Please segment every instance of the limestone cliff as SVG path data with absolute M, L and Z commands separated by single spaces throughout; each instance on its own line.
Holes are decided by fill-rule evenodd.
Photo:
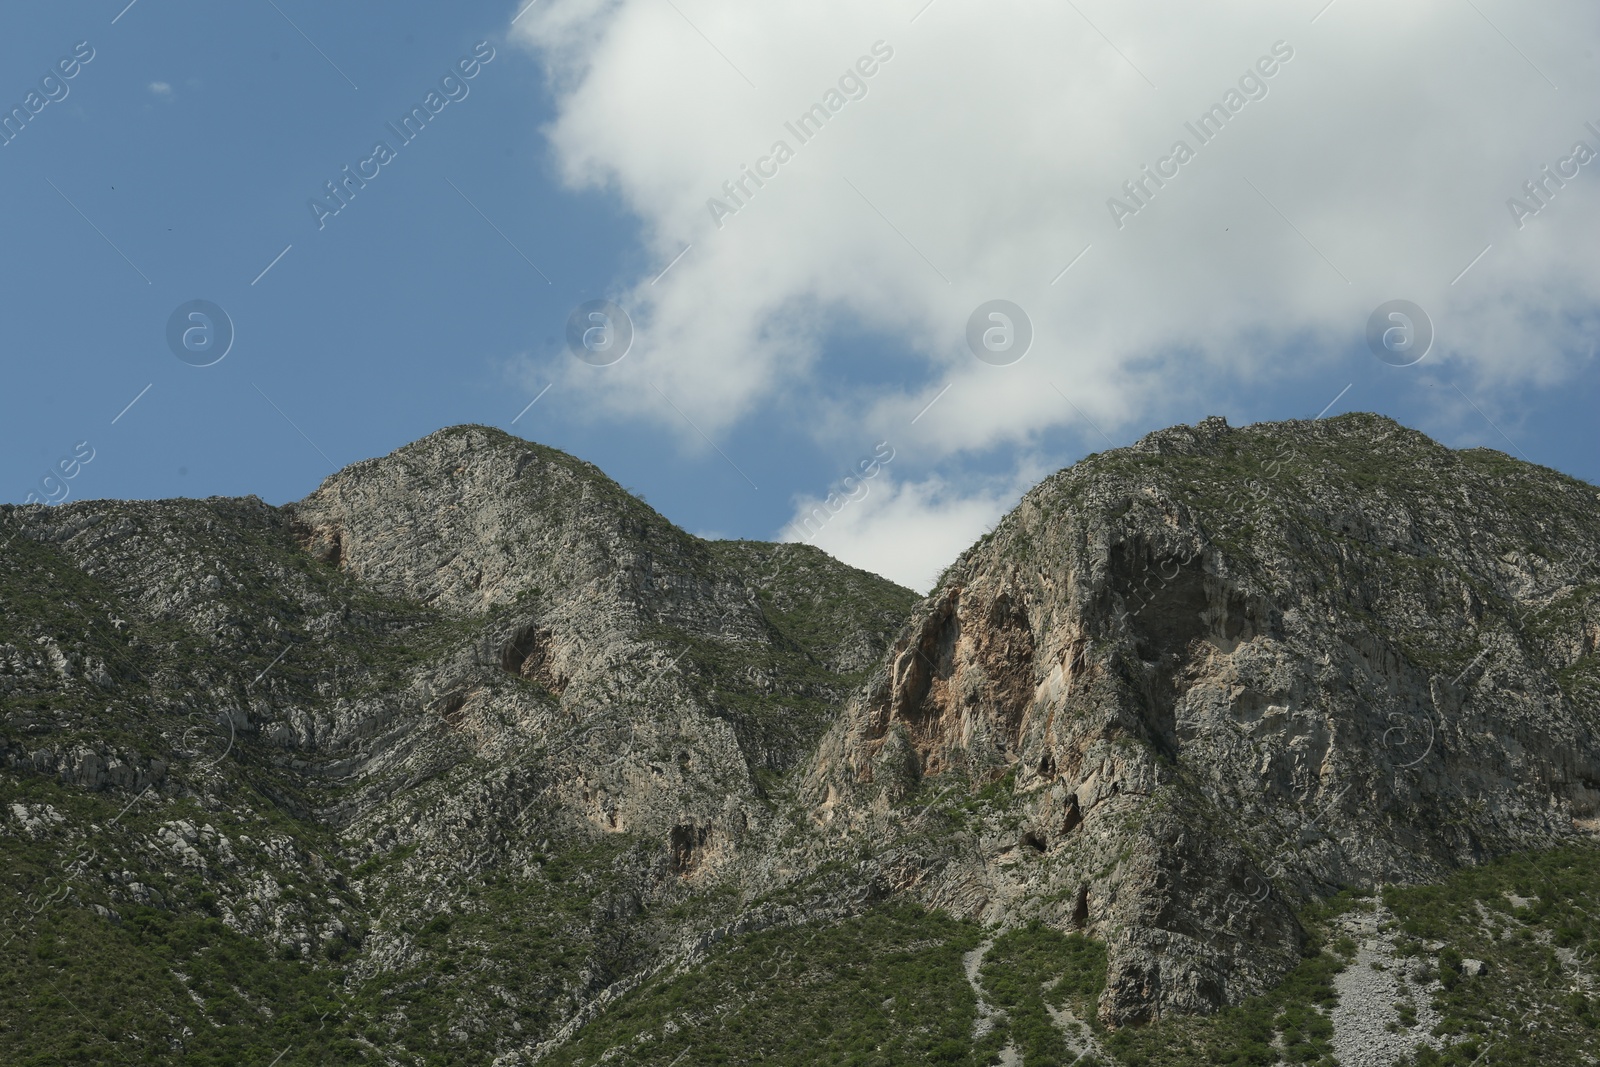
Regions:
M 1220 418 L 1154 433 L 1132 447 L 1091 457 L 1049 478 L 942 576 L 874 677 L 823 741 L 805 779 L 815 823 L 827 834 L 863 836 L 895 859 L 889 877 L 927 902 L 1006 925 L 1034 916 L 1105 939 L 1111 955 L 1101 1017 L 1117 1025 L 1217 1007 L 1272 984 L 1298 957 L 1302 937 L 1291 906 L 1342 886 L 1423 880 L 1506 851 L 1595 835 L 1600 807 L 1600 495 L 1593 486 L 1484 450 L 1454 452 L 1381 417 L 1230 427 Z M 956 829 L 954 839 L 922 833 L 949 789 L 959 796 L 997 781 L 1005 788 L 998 815 Z
M 456 427 L 337 473 L 301 502 L 273 508 L 253 498 L 0 507 L 0 911 L 12 952 L 0 974 L 0 1059 L 217 1062 L 382 1063 L 576 1062 L 586 1027 L 658 977 L 719 960 L 733 1012 L 750 983 L 782 983 L 812 945 L 831 982 L 855 963 L 816 939 L 838 932 L 898 959 L 903 936 L 947 965 L 938 984 L 901 990 L 972 1041 L 940 1038 L 953 1063 L 987 1063 L 994 1009 L 960 1000 L 986 967 L 979 942 L 1056 944 L 1038 930 L 1086 932 L 1101 1022 L 1119 1028 L 1222 1007 L 1273 985 L 1302 957 L 1305 905 L 1342 888 L 1429 881 L 1501 854 L 1600 835 L 1600 496 L 1594 486 L 1485 450 L 1451 451 L 1389 420 L 1358 415 L 1233 429 L 1217 418 L 1086 459 L 1042 482 L 923 598 L 802 545 L 704 541 L 684 533 L 587 463 L 485 427 Z M 658 1051 L 683 1028 L 721 1025 L 682 1006 L 644 1026 Z M 752 972 L 736 953 L 760 930 L 793 947 Z M 889 1036 L 897 999 L 872 996 Z M 889 1040 L 867 1026 L 855 1048 Z
M 751 845 L 777 833 L 773 789 L 810 749 L 896 630 L 915 596 L 807 546 L 705 541 L 685 534 L 587 463 L 484 427 L 457 427 L 335 474 L 305 500 L 280 509 L 249 500 L 78 503 L 2 509 L 13 538 L 0 562 L 0 764 L 15 820 L 0 824 L 13 872 L 3 909 L 15 938 L 42 938 L 60 899 L 118 922 L 146 907 L 182 923 L 212 922 L 287 959 L 341 965 L 319 977 L 380 1006 L 403 989 L 428 991 L 390 1030 L 396 1047 L 510 1050 L 559 1030 L 608 988 L 737 918 L 728 901 L 708 898 Z M 180 1043 L 183 1024 L 156 1018 L 147 1023 Z

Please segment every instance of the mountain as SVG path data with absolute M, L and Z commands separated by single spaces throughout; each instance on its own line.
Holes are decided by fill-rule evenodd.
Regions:
M 1248 1062 L 1504 1056 L 1535 1008 L 1545 1021 L 1545 1062 L 1581 1063 L 1595 969 L 1600 781 L 1600 491 L 1490 450 L 1451 451 L 1384 418 L 1359 415 L 1235 428 L 1216 418 L 1085 459 L 1041 483 L 923 598 L 803 545 L 700 540 L 679 530 L 589 464 L 486 427 L 456 427 L 336 473 L 306 499 L 277 509 L 253 498 L 0 507 L 0 842 L 9 962 L 0 971 L 0 1058 L 7 1062 L 360 1063 L 871 1063 Z M 1366 976 L 1409 973 L 1404 989 Z
M 1268 987 L 1299 958 L 1304 939 L 1292 905 L 1345 886 L 1437 880 L 1452 869 L 1521 848 L 1556 846 L 1600 831 L 1600 587 L 1600 495 L 1593 486 L 1483 450 L 1452 452 L 1385 419 L 1352 417 L 1234 430 L 1218 419 L 1152 434 L 1131 448 L 1093 457 L 1048 479 L 948 571 L 808 767 L 805 790 L 824 828 L 840 823 L 889 847 L 905 838 L 901 805 L 928 780 L 1004 781 L 1009 803 L 962 838 L 911 842 L 897 881 L 931 903 L 993 923 L 1033 918 L 1102 935 L 1111 957 L 1102 1017 L 1117 1024 L 1216 1008 Z

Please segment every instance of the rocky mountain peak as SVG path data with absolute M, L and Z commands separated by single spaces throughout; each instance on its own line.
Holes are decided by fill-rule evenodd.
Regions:
M 1163 454 L 1194 454 L 1214 444 L 1217 439 L 1231 430 L 1225 417 L 1211 416 L 1192 426 L 1182 424 L 1153 431 L 1147 434 L 1129 447 L 1131 451 Z
M 457 426 L 437 432 L 381 458 L 355 463 L 329 477 L 314 493 L 288 510 L 309 553 L 378 587 L 409 595 L 453 613 L 475 613 L 512 603 L 536 590 L 576 589 L 631 570 L 645 554 L 666 557 L 683 554 L 690 539 L 590 464 L 486 426 Z
M 1107 1021 L 1128 1024 L 1175 1011 L 1209 1010 L 1269 984 L 1299 957 L 1294 903 L 1342 885 L 1437 878 L 1444 870 L 1516 848 L 1593 834 L 1600 816 L 1600 675 L 1594 653 L 1600 629 L 1600 514 L 1594 486 L 1484 450 L 1451 451 L 1385 418 L 1348 416 L 1230 429 L 1221 418 L 1153 433 L 1132 447 L 1099 454 L 1049 478 L 950 569 L 819 750 L 808 779 L 816 823 L 895 842 L 903 826 L 900 807 L 1006 780 L 1017 828 L 988 825 L 959 853 L 901 861 L 898 878 L 928 900 L 994 923 L 1037 917 L 1107 939 L 1111 971 L 1101 1010 Z
M 303 1062 L 352 1062 L 362 1048 L 393 1062 L 593 1063 L 625 1047 L 661 1065 L 685 1061 L 679 1037 L 725 1025 L 666 987 L 731 973 L 726 1011 L 741 1011 L 752 985 L 806 995 L 836 980 L 858 1025 L 863 972 L 914 949 L 940 958 L 878 1003 L 858 1050 L 938 1031 L 947 1062 L 991 1063 L 997 1025 L 1026 1028 L 984 1001 L 983 976 L 1076 960 L 1076 977 L 1018 970 L 999 989 L 1068 989 L 1098 1037 L 1072 1037 L 1074 1049 L 1264 995 L 1309 958 L 1326 963 L 1313 917 L 1331 896 L 1441 880 L 1501 856 L 1600 841 L 1600 494 L 1594 486 L 1486 449 L 1451 450 L 1377 415 L 1235 427 L 1215 417 L 1088 457 L 1037 485 L 922 598 L 806 546 L 703 540 L 681 531 L 586 462 L 483 426 L 454 427 L 336 473 L 304 500 L 96 501 L 2 509 L 16 534 L 0 557 L 0 841 L 8 855 L 9 935 L 33 947 L 12 957 L 25 976 L 0 986 L 7 1019 L 35 1011 L 30 991 L 65 979 L 57 960 L 117 960 L 84 988 L 108 1003 L 135 989 L 154 1006 L 72 1036 L 108 1063 L 168 1048 L 216 1062 L 266 1061 L 292 1044 Z M 0 1026 L 0 1058 L 59 1063 L 53 1031 Z M 732 1015 L 721 1036 L 756 1057 L 757 1022 Z M 942 1029 L 900 1024 L 913 1003 L 950 1013 Z M 634 1035 L 590 1049 L 586 1035 L 637 1026 Z M 1036 1004 L 1040 1035 L 1073 1020 Z M 1542 908 L 1519 881 L 1511 912 Z M 1584 890 L 1540 889 L 1563 908 Z

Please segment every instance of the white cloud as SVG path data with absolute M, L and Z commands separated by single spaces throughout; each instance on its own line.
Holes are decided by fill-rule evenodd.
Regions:
M 148 90 L 155 96 L 162 99 L 172 100 L 174 92 L 170 83 L 155 81 L 148 84 Z
M 1593 366 L 1600 256 L 1591 238 L 1600 202 L 1600 159 L 1583 167 L 1518 229 L 1506 201 L 1583 141 L 1600 152 L 1600 9 L 1578 0 L 1519 7 L 1506 0 L 1336 3 L 1233 0 L 1203 5 L 1015 0 L 864 5 L 837 0 L 774 0 L 769 3 L 546 0 L 514 27 L 550 67 L 559 115 L 546 133 L 571 186 L 610 188 L 637 217 L 654 266 L 612 294 L 634 317 L 638 335 L 629 358 L 600 374 L 573 359 L 562 371 L 600 414 L 650 418 L 693 435 L 655 386 L 713 437 L 742 421 L 789 409 L 825 440 L 870 424 L 928 465 L 998 447 L 1033 448 L 1044 431 L 1090 420 L 1115 437 L 1248 382 L 1306 380 L 1360 346 L 1368 315 L 1388 299 L 1412 299 L 1432 315 L 1438 338 L 1424 365 L 1473 390 L 1548 389 Z M 917 356 L 906 386 L 881 391 L 815 372 L 822 346 L 837 322 L 850 322 Z M 1027 358 L 1010 368 L 980 364 L 962 340 L 973 308 L 999 296 L 1025 307 L 1037 334 Z M 807 144 L 787 128 L 880 41 L 894 52 Z M 1182 141 L 1195 153 L 1119 229 L 1107 204 Z M 707 207 L 781 140 L 794 152 L 719 228 Z M 893 514 L 965 514 L 934 481 L 900 486 Z M 1243 103 L 1208 144 L 1187 129 L 1232 89 Z M 952 388 L 923 419 L 910 421 L 948 383 Z M 654 275 L 690 244 L 690 252 L 657 282 Z
M 1016 504 L 1023 494 L 1048 471 L 1036 461 L 1028 462 L 1008 477 L 956 484 L 938 475 L 915 481 L 898 481 L 887 468 L 875 478 L 845 486 L 848 492 L 826 497 L 806 497 L 797 501 L 794 516 L 778 538 L 785 541 L 805 541 L 854 566 L 877 573 L 917 591 L 927 593 L 941 571 Z

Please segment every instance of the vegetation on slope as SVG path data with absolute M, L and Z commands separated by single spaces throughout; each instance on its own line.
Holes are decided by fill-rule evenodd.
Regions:
M 553 1031 L 596 990 L 655 962 L 638 927 L 667 942 L 737 913 L 737 902 L 691 887 L 668 909 L 632 898 L 624 876 L 660 859 L 629 835 L 588 838 L 539 830 L 527 863 L 451 868 L 445 905 L 429 899 L 450 841 L 425 866 L 412 843 L 376 853 L 312 816 L 350 788 L 280 773 L 293 755 L 243 734 L 221 763 L 185 755 L 169 774 L 183 789 L 87 793 L 34 771 L 0 777 L 3 842 L 0 906 L 9 943 L 0 966 L 0 1063 L 99 1063 L 476 1065 Z M 1086 1043 L 1128 1066 L 1331 1063 L 1334 979 L 1354 948 L 1327 933 L 1345 896 L 1301 914 L 1312 935 L 1306 958 L 1279 988 L 1215 1015 L 1105 1033 L 1094 1019 L 1106 972 L 1103 944 L 1034 924 L 996 937 L 972 986 L 962 961 L 986 936 L 976 925 L 893 901 L 853 919 L 734 936 L 684 971 L 659 974 L 602 1012 L 545 1062 L 561 1064 L 996 1064 L 1008 1048 L 1028 1067 L 1069 1062 Z M 540 593 L 474 620 L 381 596 L 306 556 L 257 503 L 178 502 L 129 506 L 126 517 L 172 573 L 196 625 L 131 601 L 147 590 L 110 583 L 102 559 L 82 570 L 48 542 L 19 537 L 0 557 L 0 642 L 32 654 L 51 643 L 76 659 L 70 673 L 19 669 L 0 684 L 0 748 L 13 757 L 84 742 L 168 761 L 253 692 L 284 706 L 396 691 L 413 672 L 511 624 Z M 1443 1020 L 1407 1066 L 1595 1063 L 1600 852 L 1572 849 L 1517 856 L 1459 873 L 1439 886 L 1386 889 L 1406 952 L 1444 982 L 1435 1002 Z M 676 665 L 736 727 L 758 774 L 789 766 L 876 662 L 840 634 L 896 629 L 915 596 L 801 546 L 695 541 L 603 478 L 550 506 L 578 515 L 596 501 L 620 512 L 628 538 L 683 542 L 697 582 L 744 581 L 758 597 L 760 637 L 658 622 L 646 635 L 683 654 Z M 1209 522 L 1206 537 L 1243 567 L 1251 539 L 1298 521 L 1313 473 L 1359 491 L 1375 517 L 1417 478 L 1412 464 L 1363 449 L 1275 452 L 1267 432 L 1228 434 L 1221 457 L 1117 453 L 1093 459 L 1105 471 L 1160 479 Z M 1527 559 L 1549 597 L 1516 621 L 1516 636 L 1562 667 L 1560 687 L 1574 701 L 1600 691 L 1592 579 L 1569 578 L 1561 530 L 1538 532 L 1543 516 L 1575 512 L 1567 499 L 1497 453 L 1438 451 L 1434 482 L 1511 514 L 1501 551 Z M 1391 578 L 1357 609 L 1376 632 L 1405 611 L 1430 619 L 1444 595 L 1474 595 L 1499 610 L 1480 575 L 1450 565 L 1430 545 L 1382 544 L 1328 512 L 1340 552 Z M 428 773 L 403 786 L 414 811 L 483 783 L 483 768 L 447 739 Z M 1480 654 L 1459 627 L 1393 633 L 1410 661 L 1453 677 Z M 226 835 L 244 865 L 199 867 L 150 846 L 179 820 Z M 955 825 L 983 810 L 1012 808 L 1014 774 L 936 809 Z M 1333 562 L 1308 556 L 1302 577 L 1336 587 Z M 1385 440 L 1410 441 L 1382 420 L 1348 415 Z M 250 901 L 265 901 L 273 915 L 236 925 Z M 979 994 L 1000 1013 L 980 1032 Z M 102 663 L 116 685 L 91 680 Z M 125 507 L 92 503 L 72 515 Z
M 962 971 L 962 957 L 982 939 L 979 927 L 903 904 L 889 904 L 832 927 L 797 927 L 744 935 L 732 940 L 710 959 L 678 975 L 655 979 L 580 1031 L 575 1040 L 544 1061 L 554 1067 L 585 1067 L 602 1062 L 665 1067 L 680 1063 L 793 1065 L 848 1064 L 857 1067 L 974 1065 L 970 1040 L 977 1000 Z
M 1443 985 L 1433 1001 L 1443 1018 L 1432 1034 L 1445 1043 L 1440 1052 L 1421 1045 L 1406 1067 L 1476 1064 L 1480 1066 L 1595 1064 L 1594 1051 L 1600 1043 L 1600 849 L 1568 848 L 1549 852 L 1515 855 L 1459 872 L 1441 885 L 1387 888 L 1383 900 L 1397 915 L 1402 953 L 1424 959 Z M 1485 973 L 1470 974 L 1463 960 L 1483 961 Z M 1444 942 L 1437 954 L 1426 946 Z
M 573 1067 L 601 1063 L 667 1065 L 682 1062 L 862 1065 L 932 1063 L 977 1067 L 1001 1063 L 1001 1049 L 1013 1048 L 1024 1067 L 1115 1063 L 1133 1067 L 1263 1067 L 1283 1063 L 1336 1067 L 1330 1011 L 1338 1002 L 1333 980 L 1355 955 L 1355 943 L 1332 932 L 1335 918 L 1361 902 L 1349 891 L 1300 912 L 1311 936 L 1304 960 L 1277 988 L 1209 1017 L 1177 1018 L 1108 1033 L 1094 1020 L 1093 1006 L 1105 981 L 1105 949 L 1100 943 L 1033 924 L 1003 933 L 987 952 L 978 978 L 986 1000 L 999 1011 L 993 1029 L 974 1039 L 977 997 L 961 978 L 961 956 L 980 944 L 980 927 L 894 903 L 832 928 L 807 927 L 745 935 L 680 975 L 658 978 L 594 1020 L 547 1062 Z M 1600 848 L 1568 848 L 1522 854 L 1458 872 L 1440 885 L 1385 888 L 1382 902 L 1395 915 L 1401 953 L 1427 957 L 1444 984 L 1435 1002 L 1444 1019 L 1433 1031 L 1444 1051 L 1422 1046 L 1405 1067 L 1593 1064 L 1590 1050 L 1600 1043 Z M 1463 975 L 1463 959 L 1483 960 L 1488 970 L 1478 978 Z M 1076 1032 L 1052 1018 L 1063 1007 L 1081 1021 Z M 1091 1036 L 1109 1059 L 1082 1052 Z

